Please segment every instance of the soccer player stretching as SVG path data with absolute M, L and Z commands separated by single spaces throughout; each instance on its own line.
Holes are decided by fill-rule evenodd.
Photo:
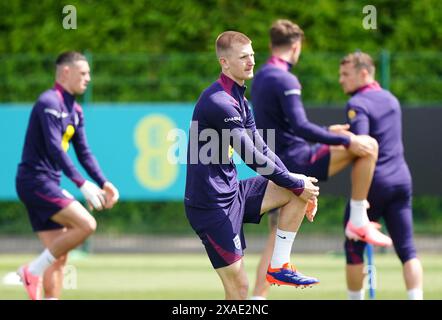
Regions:
M 216 52 L 222 71 L 219 79 L 203 91 L 195 107 L 190 132 L 185 197 L 184 203 L 187 217 L 191 225 L 202 241 L 212 264 L 222 281 L 226 299 L 247 299 L 248 282 L 244 267 L 243 252 L 246 246 L 243 231 L 243 223 L 259 223 L 262 214 L 274 208 L 281 207 L 280 217 L 272 261 L 267 271 L 267 279 L 273 283 L 297 286 L 305 286 L 318 283 L 317 279 L 303 275 L 290 263 L 290 253 L 295 236 L 305 215 L 312 222 L 316 211 L 316 198 L 319 194 L 319 188 L 313 184 L 317 179 L 290 173 L 263 141 L 256 129 L 253 117 L 244 94 L 245 90 L 244 81 L 253 78 L 254 56 L 250 38 L 241 33 L 228 30 L 217 37 L 216 44 Z M 238 181 L 236 168 L 232 158 L 233 149 L 239 154 L 246 164 L 261 175 L 249 179 Z
M 376 141 L 368 136 L 357 136 L 347 131 L 348 125 L 335 125 L 325 128 L 310 122 L 307 118 L 301 98 L 302 88 L 296 76 L 290 72 L 293 65 L 297 63 L 301 53 L 302 43 L 304 33 L 299 26 L 288 20 L 276 20 L 270 30 L 270 35 L 272 56 L 267 62 L 257 73 L 252 86 L 252 99 L 257 128 L 266 130 L 274 129 L 276 138 L 275 151 L 290 171 L 296 172 L 315 177 L 321 181 L 325 181 L 328 177 L 333 176 L 348 166 L 352 164 L 351 185 L 350 218 L 346 228 L 346 235 L 380 246 L 386 246 L 391 245 L 391 239 L 383 234 L 369 221 L 366 210 L 366 201 L 376 163 L 378 148 Z M 276 227 L 276 217 L 274 212 L 270 214 L 271 232 L 258 269 L 254 294 L 254 298 L 265 297 L 269 286 L 265 280 L 266 267 L 272 253 L 274 234 Z
M 404 151 L 402 139 L 401 109 L 397 98 L 388 91 L 381 88 L 375 80 L 375 69 L 372 58 L 367 54 L 358 52 L 345 56 L 340 63 L 339 81 L 345 93 L 351 95 L 346 107 L 347 120 L 350 125 L 350 130 L 355 134 L 369 135 L 376 139 L 379 145 L 379 155 L 368 197 L 369 204 L 368 215 L 370 220 L 377 221 L 382 217 L 385 222 L 396 252 L 403 265 L 403 273 L 409 299 L 423 299 L 422 283 L 423 273 L 420 261 L 417 257 L 413 237 L 412 206 L 412 181 L 410 172 L 404 157 Z M 353 241 L 347 238 L 345 242 L 345 248 L 347 264 L 346 269 L 347 277 L 348 295 L 350 299 L 363 299 L 364 295 L 363 288 L 363 255 L 366 243 L 361 241 Z M 350 214 L 348 205 L 343 225 L 346 225 Z
M 80 244 L 96 230 L 96 222 L 89 212 L 65 190 L 60 189 L 61 171 L 79 187 L 90 206 L 97 210 L 112 208 L 119 198 L 118 190 L 104 176 L 88 145 L 84 127 L 85 123 L 82 108 L 75 100 L 75 95 L 84 93 L 90 80 L 90 69 L 86 58 L 78 52 L 65 52 L 56 59 L 56 79 L 55 86 L 41 94 L 32 110 L 26 134 L 21 161 L 16 178 L 16 187 L 19 198 L 25 204 L 33 230 L 37 235 L 46 249 L 36 259 L 21 267 L 18 272 L 30 298 L 34 300 L 41 300 L 43 288 L 45 299 L 58 299 L 61 294 L 63 279 L 63 267 L 66 262 L 68 252 Z M 79 161 L 98 186 L 87 180 L 77 171 L 67 153 L 71 140 Z

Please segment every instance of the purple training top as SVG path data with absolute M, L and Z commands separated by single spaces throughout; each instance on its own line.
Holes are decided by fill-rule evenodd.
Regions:
M 274 129 L 276 133 L 276 140 L 275 151 L 281 158 L 285 158 L 286 153 L 296 153 L 296 157 L 295 161 L 299 163 L 309 163 L 310 151 L 310 146 L 309 142 L 316 143 L 321 143 L 329 145 L 343 145 L 348 147 L 350 140 L 348 137 L 329 132 L 328 129 L 311 123 L 307 118 L 301 98 L 301 86 L 296 76 L 290 72 L 292 65 L 278 57 L 272 56 L 262 68 L 257 73 L 253 81 L 251 94 L 256 124 L 259 129 Z
M 391 186 L 407 184 L 411 183 L 411 177 L 410 172 L 404 157 L 404 149 L 402 139 L 402 120 L 400 104 L 394 95 L 388 91 L 381 88 L 377 82 L 376 82 L 358 89 L 348 101 L 346 108 L 347 121 L 351 126 L 351 131 L 356 134 L 360 134 L 369 135 L 378 141 L 379 147 L 379 153 L 372 184 L 381 184 L 387 186 Z
M 27 129 L 21 162 L 18 169 L 17 179 L 31 180 L 36 177 L 51 180 L 60 181 L 62 170 L 79 188 L 85 180 L 75 167 L 67 153 L 71 140 L 80 163 L 95 182 L 101 187 L 106 181 L 95 158 L 89 149 L 84 128 L 84 118 L 81 106 L 75 102 L 75 97 L 63 89 L 57 82 L 54 87 L 42 93 L 33 107 Z
M 201 95 L 195 107 L 192 119 L 187 157 L 187 171 L 185 197 L 185 205 L 200 208 L 224 208 L 229 206 L 235 198 L 238 191 L 238 182 L 236 166 L 233 161 L 231 147 L 235 150 L 246 164 L 251 168 L 280 186 L 290 189 L 298 195 L 302 193 L 304 186 L 303 180 L 292 177 L 280 160 L 266 145 L 257 131 L 252 113 L 244 96 L 246 86 L 241 86 L 222 73 L 219 79 L 206 89 Z M 219 140 L 212 138 L 216 146 L 215 150 L 206 151 L 209 138 L 204 138 L 206 129 L 210 129 L 218 134 Z M 206 163 L 199 156 L 206 153 L 219 160 Z M 225 131 L 230 132 L 232 139 L 223 144 L 222 135 Z M 270 169 L 263 173 L 259 171 L 264 167 Z

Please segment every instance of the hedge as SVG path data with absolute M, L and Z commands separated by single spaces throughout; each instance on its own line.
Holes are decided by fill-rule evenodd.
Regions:
M 240 30 L 251 37 L 255 51 L 259 54 L 258 65 L 263 62 L 268 50 L 268 28 L 276 18 L 288 18 L 297 22 L 305 31 L 304 53 L 296 71 L 304 87 L 304 101 L 314 104 L 342 103 L 345 99 L 337 82 L 338 59 L 345 53 L 359 49 L 370 52 L 378 61 L 382 48 L 391 52 L 391 89 L 404 103 L 416 105 L 441 102 L 440 77 L 442 70 L 440 47 L 442 40 L 442 0 L 412 1 L 381 0 L 369 2 L 377 8 L 377 29 L 369 30 L 362 28 L 364 2 L 331 0 L 301 1 L 262 0 L 242 1 L 157 0 L 128 2 L 113 0 L 103 2 L 79 0 L 68 1 L 77 8 L 77 30 L 66 30 L 62 27 L 64 3 L 56 0 L 32 1 L 0 1 L 0 101 L 34 101 L 38 94 L 53 83 L 53 60 L 61 51 L 74 49 L 91 53 L 93 68 L 93 101 L 125 102 L 130 101 L 195 101 L 202 89 L 215 79 L 219 70 L 213 51 L 215 37 L 224 30 Z
M 94 213 L 99 225 L 97 232 L 105 234 L 157 234 L 161 233 L 176 234 L 191 234 L 192 231 L 184 213 L 184 207 L 182 202 L 129 202 L 125 201 L 117 204 L 112 210 Z M 320 197 L 318 214 L 314 223 L 305 222 L 302 227 L 305 232 L 337 233 L 342 231 L 342 219 L 346 201 L 344 197 L 322 196 Z M 414 198 L 413 210 L 416 233 L 440 234 L 442 230 L 442 197 L 419 196 Z M 31 229 L 24 206 L 20 202 L 0 202 L 0 234 L 31 234 Z M 247 225 L 246 230 L 251 233 L 265 233 L 267 224 L 262 222 L 259 226 Z

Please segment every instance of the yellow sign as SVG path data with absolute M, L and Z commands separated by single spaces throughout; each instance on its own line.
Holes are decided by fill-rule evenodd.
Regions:
M 137 125 L 135 131 L 135 143 L 139 153 L 135 161 L 135 165 L 134 169 L 136 178 L 142 186 L 148 189 L 158 191 L 163 190 L 171 186 L 176 180 L 178 173 L 178 165 L 170 163 L 167 158 L 167 153 L 173 142 L 167 140 L 167 136 L 170 131 L 176 128 L 176 124 L 168 117 L 160 114 L 154 114 L 142 118 Z

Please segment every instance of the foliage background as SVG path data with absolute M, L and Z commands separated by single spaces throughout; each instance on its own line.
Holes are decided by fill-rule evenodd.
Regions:
M 346 1 L 332 0 L 286 1 L 253 0 L 245 1 L 209 0 L 129 1 L 109 0 L 105 1 L 79 0 L 62 1 L 54 0 L 29 1 L 25 0 L 0 1 L 0 102 L 32 101 L 53 82 L 53 62 L 58 53 L 67 50 L 79 50 L 89 54 L 93 72 L 92 90 L 85 96 L 86 102 L 177 101 L 196 101 L 200 92 L 220 73 L 213 51 L 215 37 L 224 30 L 240 30 L 252 38 L 258 66 L 264 62 L 268 53 L 268 28 L 276 18 L 286 18 L 296 21 L 305 31 L 306 38 L 300 64 L 294 69 L 304 86 L 306 107 L 342 104 L 346 100 L 337 82 L 337 68 L 339 60 L 345 53 L 359 49 L 372 54 L 378 63 L 378 77 L 385 72 L 390 78 L 390 88 L 406 106 L 442 105 L 441 79 L 442 75 L 442 0 L 404 0 Z M 123 202 L 110 212 L 97 214 L 101 232 L 190 232 L 181 203 Z M 415 199 L 414 206 L 417 231 L 436 232 L 441 228 L 442 200 L 437 197 L 420 197 Z M 3 201 L 0 205 L 0 233 L 26 233 L 30 230 L 23 204 Z M 320 204 L 324 211 L 315 224 L 324 231 L 339 230 L 345 199 L 324 197 Z M 363 8 L 367 3 L 377 8 L 377 30 L 362 29 Z M 64 30 L 62 9 L 67 3 L 77 8 L 77 30 Z M 253 230 L 265 230 L 265 225 Z M 382 65 L 381 58 L 386 59 L 386 65 Z
M 220 71 L 213 52 L 214 42 L 218 34 L 226 30 L 239 30 L 252 38 L 258 66 L 265 61 L 268 51 L 268 28 L 275 19 L 288 18 L 298 23 L 305 32 L 304 52 L 296 71 L 305 89 L 304 101 L 310 105 L 333 105 L 346 101 L 337 82 L 337 69 L 340 58 L 346 53 L 359 49 L 371 53 L 378 63 L 378 68 L 390 75 L 392 90 L 404 104 L 418 106 L 423 104 L 436 105 L 442 101 L 440 86 L 442 67 L 440 50 L 442 42 L 442 0 L 390 0 L 358 1 L 320 0 L 302 1 L 260 0 L 238 1 L 216 0 L 123 1 L 113 0 L 104 1 L 80 0 L 65 1 L 51 0 L 33 1 L 0 1 L 0 101 L 31 101 L 53 81 L 52 63 L 59 52 L 76 49 L 88 53 L 92 61 L 94 76 L 92 93 L 85 98 L 94 101 L 126 102 L 131 101 L 194 101 L 205 86 L 215 78 Z M 77 13 L 77 30 L 65 30 L 62 26 L 63 17 L 62 10 L 66 4 L 75 5 Z M 377 14 L 377 30 L 367 30 L 362 27 L 363 7 L 369 4 L 375 6 Z M 380 61 L 383 50 L 388 53 L 386 66 L 381 65 Z

